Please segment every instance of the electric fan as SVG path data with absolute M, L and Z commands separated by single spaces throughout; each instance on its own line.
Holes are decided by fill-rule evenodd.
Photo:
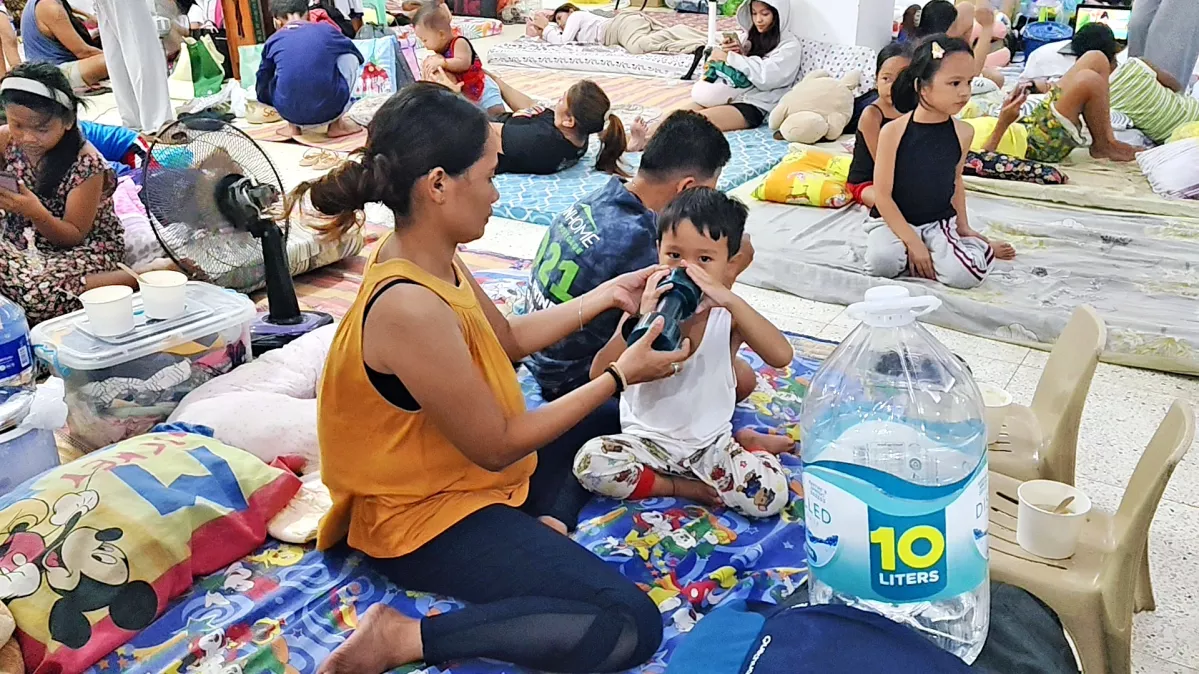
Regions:
M 311 330 L 334 321 L 327 313 L 300 311 L 290 273 L 286 248 L 288 222 L 281 212 L 282 182 L 265 152 L 241 130 L 218 119 L 191 118 L 171 124 L 152 144 L 144 164 L 141 196 L 157 239 L 174 262 L 189 276 L 245 293 L 265 285 L 269 310 L 259 316 L 251 331 L 254 355 L 280 347 Z

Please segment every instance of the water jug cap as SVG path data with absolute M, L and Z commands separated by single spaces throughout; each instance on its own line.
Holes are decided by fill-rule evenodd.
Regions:
M 933 311 L 941 306 L 941 299 L 930 295 L 912 297 L 908 289 L 902 286 L 892 285 L 883 285 L 868 289 L 865 294 L 864 301 L 853 304 L 848 308 L 848 315 L 873 327 L 895 327 L 910 324 L 918 317 Z

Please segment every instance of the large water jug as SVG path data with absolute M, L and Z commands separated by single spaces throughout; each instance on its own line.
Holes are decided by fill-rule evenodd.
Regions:
M 1066 23 L 1065 9 L 1062 0 L 1037 0 L 1038 17 L 1040 22 L 1051 22 Z
M 983 647 L 989 623 L 988 490 L 984 412 L 981 394 L 965 366 L 915 320 L 941 305 L 935 296 L 911 297 L 905 287 L 883 286 L 867 290 L 865 301 L 850 306 L 849 313 L 862 322 L 831 355 L 813 378 L 802 408 L 801 435 L 811 600 L 816 603 L 841 603 L 873 611 L 921 632 L 942 648 L 971 664 Z
M 34 362 L 29 338 L 30 330 L 24 311 L 19 305 L 0 295 L 0 404 L 16 393 L 34 390 Z

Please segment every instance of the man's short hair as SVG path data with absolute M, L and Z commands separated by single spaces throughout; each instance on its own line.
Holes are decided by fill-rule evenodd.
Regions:
M 703 179 L 714 177 L 731 159 L 731 151 L 726 137 L 710 120 L 695 111 L 679 110 L 669 115 L 654 132 L 647 145 L 641 160 L 639 171 L 647 174 L 652 178 L 666 179 L 676 176 L 692 176 Z
M 291 15 L 307 15 L 309 8 L 309 4 L 308 0 L 271 0 L 270 5 L 272 16 L 276 18 L 283 19 Z
M 1121 50 L 1121 46 L 1115 38 L 1114 32 L 1108 25 L 1097 22 L 1091 22 L 1079 29 L 1072 38 L 1071 45 L 1073 53 L 1080 57 L 1091 51 L 1099 51 L 1104 53 L 1111 62 Z

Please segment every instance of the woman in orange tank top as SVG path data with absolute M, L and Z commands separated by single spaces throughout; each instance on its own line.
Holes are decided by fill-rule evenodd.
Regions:
M 626 385 L 669 376 L 688 351 L 656 352 L 649 347 L 661 324 L 622 354 L 607 372 L 572 393 L 531 412 L 526 411 L 512 363 L 559 340 L 607 310 L 635 311 L 651 269 L 622 276 L 575 300 L 526 316 L 504 319 L 456 256 L 457 246 L 481 238 L 498 194 L 492 183 L 499 149 L 483 111 L 438 84 L 416 83 L 385 102 L 372 123 L 361 159 L 297 190 L 293 200 L 308 192 L 315 208 L 337 218 L 331 227 L 349 228 L 366 203 L 381 202 L 394 212 L 396 227 L 370 258 L 358 297 L 338 328 L 318 391 L 318 424 L 323 476 L 334 505 L 322 523 L 318 544 L 323 549 L 343 542 L 367 555 L 375 568 L 404 589 L 449 595 L 469 603 L 460 610 L 414 621 L 381 604 L 367 611 L 354 634 L 319 667 L 320 674 L 377 674 L 411 662 L 488 658 L 540 670 L 563 672 L 617 672 L 649 660 L 660 644 L 663 623 L 654 602 L 617 571 L 562 534 L 549 506 L 556 496 L 529 490 L 539 449 L 550 445 Z M 533 481 L 535 485 L 561 485 L 568 475 Z M 550 463 L 569 471 L 569 460 Z

